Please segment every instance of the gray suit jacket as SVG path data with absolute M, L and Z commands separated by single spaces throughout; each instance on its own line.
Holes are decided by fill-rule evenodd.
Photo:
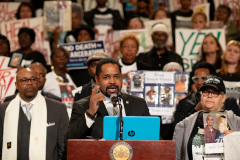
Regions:
M 67 131 L 67 127 L 68 125 L 69 119 L 65 105 L 57 101 L 47 98 L 45 98 L 47 107 L 47 123 L 55 123 L 55 125 L 47 127 L 47 132 L 46 153 L 46 160 L 58 160 L 62 159 L 63 154 L 65 147 L 64 139 Z M 0 156 L 2 159 L 2 151 L 3 133 L 5 112 L 7 107 L 10 102 L 7 102 L 0 105 L 0 145 Z M 21 140 L 19 137 L 18 142 L 18 144 Z
M 66 137 L 68 139 L 84 139 L 87 137 L 85 136 L 90 136 L 94 138 L 103 138 L 103 118 L 108 115 L 107 109 L 102 101 L 99 102 L 99 107 L 97 111 L 97 116 L 95 119 L 95 123 L 90 127 L 92 128 L 88 128 L 86 124 L 85 113 L 88 109 L 89 108 L 89 104 L 90 96 L 88 96 L 74 103 L 73 106 L 71 118 L 69 125 L 68 131 Z M 123 100 L 125 111 L 127 116 L 150 116 L 148 108 L 144 99 L 126 94 L 123 94 Z
M 189 160 L 187 146 L 189 138 L 191 134 L 196 121 L 199 113 L 200 111 L 199 111 L 186 118 L 182 121 L 180 122 L 176 125 L 174 134 L 173 139 L 176 143 L 176 160 Z M 232 111 L 226 111 L 227 115 L 227 122 L 229 126 L 232 131 L 239 131 L 240 125 L 240 117 L 236 116 Z

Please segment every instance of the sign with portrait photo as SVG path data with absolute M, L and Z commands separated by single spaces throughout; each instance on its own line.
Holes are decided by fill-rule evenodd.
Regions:
M 176 101 L 178 102 L 180 99 L 185 97 L 188 90 L 188 83 L 189 73 L 185 72 L 172 72 L 152 71 L 131 71 L 130 74 L 130 89 L 129 94 L 144 98 L 149 108 L 150 113 L 151 115 L 172 116 L 174 111 L 175 111 Z M 181 86 L 181 90 L 176 91 L 176 87 L 175 85 L 177 81 L 175 80 L 181 81 L 181 85 L 183 84 L 184 86 L 185 87 Z
M 22 60 L 23 58 L 23 54 L 22 53 L 18 53 L 14 52 L 12 55 L 10 60 L 9 63 L 8 67 L 11 67 L 16 68 L 20 65 L 21 65 Z

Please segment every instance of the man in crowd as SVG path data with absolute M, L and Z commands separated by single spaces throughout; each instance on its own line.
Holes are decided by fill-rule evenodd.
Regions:
M 54 160 L 61 159 L 63 155 L 64 149 L 64 137 L 66 133 L 69 119 L 67 113 L 65 105 L 59 102 L 44 97 L 38 93 L 38 80 L 37 75 L 34 71 L 29 68 L 23 68 L 17 73 L 15 85 L 19 93 L 12 101 L 5 103 L 0 105 L 0 128 L 1 146 L 0 150 L 1 154 L 1 159 L 7 160 L 18 159 L 22 159 L 26 160 L 31 159 L 39 159 Z
M 35 72 L 37 74 L 39 86 L 38 84 L 38 91 L 42 96 L 56 100 L 61 102 L 61 98 L 58 97 L 50 93 L 44 92 L 42 90 L 46 81 L 46 75 L 47 71 L 45 67 L 40 63 L 38 62 L 34 62 L 36 63 L 31 64 L 29 68 Z M 13 100 L 16 96 L 18 94 L 14 94 L 14 95 L 6 97 L 5 99 L 5 103 L 6 102 Z
M 170 62 L 178 62 L 183 68 L 183 61 L 181 57 L 181 56 L 174 52 L 167 50 L 166 45 L 168 37 L 168 31 L 167 27 L 163 24 L 161 23 L 157 23 L 152 26 L 152 39 L 154 46 L 149 52 L 144 53 L 140 53 L 137 58 L 141 61 L 146 63 L 152 66 L 152 70 L 159 70 L 159 71 L 163 70 L 164 65 Z
M 74 101 L 75 101 L 79 100 L 83 98 L 91 95 L 92 89 L 96 87 L 97 85 L 95 80 L 96 68 L 97 65 L 99 61 L 100 60 L 104 58 L 109 58 L 109 55 L 106 53 L 101 51 L 97 51 L 97 52 L 92 53 L 89 57 L 87 61 L 88 68 L 88 72 L 91 78 L 91 81 L 86 84 L 75 89 L 74 91 L 77 92 L 74 97 Z
M 104 116 L 113 116 L 116 107 L 119 111 L 119 106 L 113 107 L 111 102 L 110 95 L 114 93 L 118 95 L 121 94 L 122 96 L 121 101 L 123 116 L 150 116 L 149 111 L 145 101 L 143 99 L 126 94 L 121 93 L 122 83 L 122 77 L 121 70 L 120 66 L 117 61 L 109 58 L 106 58 L 99 61 L 96 69 L 96 73 L 95 78 L 96 82 L 99 86 L 95 87 L 92 91 L 91 96 L 86 97 L 74 103 L 71 118 L 69 125 L 68 131 L 66 137 L 68 139 L 83 139 L 88 137 L 97 138 L 103 138 L 103 120 Z M 99 94 L 98 89 L 100 92 Z
M 218 130 L 213 127 L 214 121 L 213 117 L 212 115 L 208 115 L 206 119 L 207 126 L 204 128 L 204 133 L 205 143 L 215 143 L 216 134 L 218 133 Z
M 176 111 L 174 115 L 174 126 L 185 118 L 194 113 L 202 109 L 200 102 L 200 97 L 201 97 L 200 93 L 200 89 L 203 85 L 203 84 L 207 79 L 208 77 L 212 75 L 213 77 L 216 73 L 216 71 L 214 67 L 214 66 L 206 62 L 202 62 L 195 65 L 195 67 L 193 69 L 194 77 L 192 78 L 196 87 L 198 91 L 196 93 L 192 93 L 185 98 L 179 101 L 178 105 L 177 106 Z M 231 98 L 227 98 L 225 101 L 224 105 L 224 109 L 228 110 L 232 110 L 236 115 L 240 115 L 240 111 L 239 110 L 235 99 Z

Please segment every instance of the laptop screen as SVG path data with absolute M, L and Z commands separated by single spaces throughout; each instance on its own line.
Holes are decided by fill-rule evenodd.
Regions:
M 125 116 L 127 117 L 123 117 L 123 139 L 126 140 L 159 140 L 160 134 L 160 118 L 158 117 L 151 117 L 129 116 Z M 103 122 L 103 138 L 107 140 L 120 140 L 119 134 L 120 128 L 120 117 L 116 116 L 105 116 Z

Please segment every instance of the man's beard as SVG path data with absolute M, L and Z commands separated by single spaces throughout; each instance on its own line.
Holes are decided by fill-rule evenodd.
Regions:
M 164 44 L 160 44 L 154 43 L 154 47 L 158 49 L 161 49 L 166 47 L 166 46 L 165 42 Z
M 117 92 L 116 94 L 119 94 L 120 90 L 119 92 L 119 87 L 116 85 L 111 85 L 107 87 L 104 94 L 105 96 L 110 97 L 111 94 L 114 94 L 112 93 L 108 94 L 107 90 L 113 88 L 113 87 L 116 88 Z

